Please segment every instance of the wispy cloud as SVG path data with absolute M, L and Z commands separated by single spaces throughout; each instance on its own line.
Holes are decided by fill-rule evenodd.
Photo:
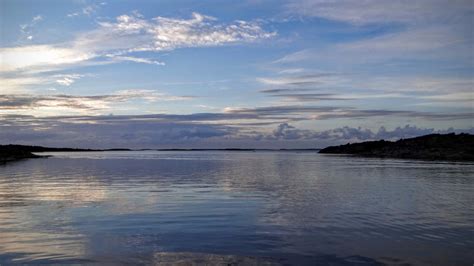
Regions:
M 83 77 L 84 77 L 84 75 L 78 74 L 67 74 L 65 75 L 57 75 L 55 76 L 59 79 L 56 79 L 56 83 L 57 83 L 64 86 L 69 86 L 75 82 L 77 80 Z
M 474 91 L 468 92 L 453 93 L 437 95 L 424 96 L 423 98 L 425 99 L 437 101 L 467 101 L 472 103 L 474 99 Z
M 258 91 L 265 94 L 271 94 L 269 95 L 280 93 L 287 93 L 292 92 L 290 93 L 301 92 L 306 92 L 311 91 L 314 89 L 306 88 L 278 88 L 274 89 L 263 89 Z
M 358 25 L 362 25 L 372 23 L 396 23 L 413 24 L 428 21 L 435 21 L 455 19 L 461 14 L 472 11 L 474 8 L 470 0 L 451 1 L 439 0 L 404 0 L 400 1 L 380 0 L 353 1 L 349 0 L 341 0 L 337 1 L 325 0 L 289 0 L 286 6 L 288 14 L 295 14 L 303 16 L 317 17 L 340 21 Z
M 150 64 L 164 66 L 165 64 L 165 63 L 160 61 L 144 58 L 135 57 L 129 56 L 121 56 L 111 55 L 107 55 L 107 57 L 109 57 L 114 61 L 128 61 L 138 63 Z
M 419 75 L 415 76 L 381 76 L 377 75 L 361 76 L 356 73 L 311 72 L 310 69 L 303 73 L 278 75 L 256 78 L 265 88 L 258 91 L 268 97 L 281 99 L 285 103 L 291 102 L 298 103 L 323 101 L 352 100 L 373 100 L 398 101 L 401 99 L 408 99 L 418 106 L 432 104 L 435 102 L 443 102 L 445 107 L 449 102 L 453 104 L 453 108 L 456 103 L 473 101 L 472 88 L 474 81 L 471 77 L 443 77 L 423 76 Z M 456 106 L 466 108 L 471 106 L 464 104 Z
M 35 26 L 41 21 L 43 20 L 43 16 L 41 15 L 37 15 L 33 17 L 30 22 L 25 24 L 21 24 L 20 27 L 21 35 L 23 39 L 32 40 L 33 40 L 34 36 L 33 35 Z
M 396 60 L 426 60 L 441 59 L 446 60 L 455 58 L 458 60 L 467 60 L 473 57 L 470 46 L 473 39 L 462 32 L 464 31 L 444 25 L 442 26 L 417 27 L 407 29 L 403 31 L 394 32 L 374 37 L 343 43 L 337 43 L 331 46 L 320 49 L 306 49 L 288 54 L 274 61 L 275 64 L 287 64 L 312 61 L 335 62 L 348 65 L 365 65 Z
M 466 37 L 457 32 L 453 32 L 452 28 L 445 26 L 443 27 L 438 26 L 434 27 L 430 27 L 416 28 L 405 31 L 394 33 L 384 35 L 364 40 L 339 45 L 340 52 L 349 52 L 358 53 L 363 52 L 377 56 L 381 57 L 382 55 L 394 57 L 395 56 L 399 57 L 405 55 L 411 55 L 414 53 L 427 52 L 461 44 L 467 42 Z
M 86 76 L 92 76 L 89 74 L 82 74 L 73 73 L 69 74 L 51 74 L 37 75 L 33 74 L 25 75 L 7 75 L 3 78 L 0 74 L 0 83 L 2 84 L 2 88 L 1 92 L 5 94 L 12 94 L 31 93 L 32 89 L 38 86 L 43 85 L 49 85 L 53 86 L 56 84 L 63 86 L 70 86 L 78 80 Z
M 373 109 L 358 109 L 350 107 L 324 106 L 290 105 L 284 105 L 280 106 L 247 108 L 229 108 L 225 110 L 225 113 L 237 115 L 252 115 L 259 119 L 273 119 L 276 121 L 293 121 L 316 120 L 322 120 L 348 118 L 362 118 L 385 117 L 404 117 L 419 118 L 427 120 L 454 120 L 471 119 L 472 115 L 472 112 L 460 113 L 443 113 L 425 112 L 405 110 Z
M 283 100 L 283 102 L 293 102 L 298 103 L 324 101 L 339 101 L 372 99 L 391 98 L 401 98 L 410 96 L 398 92 L 386 91 L 381 88 L 374 87 L 371 91 L 367 84 L 360 85 L 355 83 L 351 74 L 342 74 L 318 72 L 313 72 L 306 71 L 306 73 L 290 75 L 279 75 L 271 77 L 256 79 L 262 84 L 270 88 L 259 90 L 259 92 L 269 97 L 278 98 Z M 354 84 L 366 89 L 354 91 Z
M 70 13 L 66 15 L 67 17 L 72 18 L 77 17 L 82 15 L 87 16 L 91 16 L 97 12 L 101 7 L 106 5 L 106 2 L 100 2 L 102 3 L 94 4 L 90 4 L 85 6 L 81 8 L 81 10 L 76 12 Z
M 192 96 L 176 96 L 164 94 L 153 90 L 138 90 L 125 90 L 119 91 L 113 94 L 85 96 L 77 95 L 56 94 L 48 95 L 20 94 L 0 95 L 0 114 L 3 112 L 11 113 L 11 111 L 16 111 L 27 110 L 31 113 L 32 112 L 51 114 L 58 110 L 63 110 L 64 112 L 86 114 L 90 113 L 94 114 L 98 111 L 105 111 L 109 109 L 114 105 L 121 103 L 125 103 L 132 100 L 137 99 L 143 100 L 148 102 L 169 101 L 180 101 L 192 99 Z M 67 86 L 68 84 L 68 77 L 65 77 L 65 80 L 60 80 Z
M 341 95 L 328 93 L 282 93 L 278 94 L 270 94 L 271 97 L 281 98 L 285 101 L 294 102 L 300 102 L 298 103 L 305 102 L 326 101 L 340 101 L 351 100 L 351 98 L 346 98 Z
M 189 96 L 173 96 L 146 90 L 128 90 L 105 95 L 82 96 L 57 94 L 40 96 L 36 95 L 0 95 L 0 113 L 12 114 L 11 111 L 30 110 L 29 113 L 35 113 L 40 114 L 46 119 L 59 110 L 69 114 L 88 114 L 93 116 L 78 116 L 56 117 L 55 120 L 66 120 L 71 122 L 88 123 L 94 123 L 98 121 L 102 123 L 133 119 L 133 121 L 155 121 L 175 123 L 195 123 L 204 124 L 209 123 L 227 126 L 260 125 L 265 125 L 304 121 L 309 121 L 343 119 L 364 119 L 380 117 L 420 119 L 430 121 L 452 121 L 472 119 L 472 112 L 456 112 L 448 113 L 426 112 L 406 110 L 374 109 L 360 109 L 349 107 L 330 106 L 296 105 L 267 106 L 250 108 L 225 108 L 222 112 L 183 114 L 156 114 L 127 116 L 123 115 L 103 116 L 96 114 L 107 113 L 112 104 L 115 108 L 118 103 L 125 103 L 134 99 L 139 99 L 150 102 L 161 101 L 179 101 L 194 98 Z
M 298 73 L 305 72 L 305 69 L 303 68 L 287 68 L 289 69 L 284 69 L 279 71 L 278 74 L 294 74 Z
M 331 73 L 312 73 L 310 74 L 301 75 L 295 76 L 289 76 L 269 78 L 258 78 L 257 80 L 262 83 L 266 85 L 287 86 L 295 86 L 314 85 L 318 85 L 322 84 L 335 75 Z

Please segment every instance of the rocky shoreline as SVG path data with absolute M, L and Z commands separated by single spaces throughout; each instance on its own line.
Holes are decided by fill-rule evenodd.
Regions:
M 381 140 L 379 141 L 371 141 L 359 143 L 348 144 L 337 146 L 330 146 L 319 151 L 319 153 L 326 154 L 341 154 L 354 155 L 368 157 L 393 158 L 410 159 L 437 160 L 462 161 L 474 161 L 474 135 L 462 133 L 458 134 L 450 133 L 452 134 L 432 134 L 419 137 L 399 140 L 394 142 Z
M 0 149 L 0 164 L 2 164 L 13 161 L 30 158 L 39 158 L 43 156 L 36 155 L 31 152 L 26 150 L 22 150 L 12 149 L 7 147 L 1 146 Z
M 33 152 L 39 152 L 62 151 L 95 151 L 93 150 L 85 149 L 63 148 L 51 148 L 39 146 L 17 145 L 9 144 L 11 145 L 0 145 L 0 164 L 3 164 L 9 162 L 32 158 L 39 158 L 50 157 L 48 156 L 37 155 Z

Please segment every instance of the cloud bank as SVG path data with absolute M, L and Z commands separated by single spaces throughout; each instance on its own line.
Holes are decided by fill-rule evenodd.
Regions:
M 462 132 L 474 133 L 474 128 L 437 130 L 430 128 L 420 128 L 408 125 L 389 130 L 382 127 L 376 131 L 362 128 L 355 128 L 346 126 L 322 131 L 297 128 L 288 123 L 274 124 L 270 129 L 262 128 L 255 130 L 254 125 L 237 125 L 226 122 L 230 119 L 240 119 L 250 117 L 246 115 L 229 115 L 195 114 L 193 115 L 169 115 L 109 116 L 93 117 L 95 116 L 38 118 L 33 116 L 15 115 L 4 115 L 1 120 L 0 127 L 0 143 L 16 143 L 55 146 L 69 146 L 87 148 L 96 147 L 105 148 L 117 147 L 140 148 L 227 148 L 231 147 L 250 148 L 315 148 L 342 143 L 381 139 L 392 140 L 419 136 L 434 133 Z

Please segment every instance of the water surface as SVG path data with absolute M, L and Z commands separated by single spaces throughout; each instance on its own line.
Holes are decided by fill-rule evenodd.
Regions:
M 159 263 L 194 262 L 258 264 L 369 264 L 419 264 L 472 265 L 474 259 L 474 164 L 458 163 L 356 158 L 322 155 L 311 152 L 233 152 L 215 151 L 165 152 L 145 151 L 141 152 L 104 152 L 52 153 L 52 158 L 24 160 L 0 166 L 0 264 L 21 263 L 108 263 L 155 264 Z

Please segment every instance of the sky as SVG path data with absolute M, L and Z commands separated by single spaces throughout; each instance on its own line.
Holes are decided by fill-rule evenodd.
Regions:
M 90 0 L 52 1 L 0 0 L 0 142 L 61 147 L 108 148 L 318 148 L 337 144 L 377 139 L 393 140 L 433 133 L 463 132 L 474 133 L 474 2 L 470 0 L 338 0 L 295 0 L 189 1 L 185 0 L 143 1 L 94 1 Z

